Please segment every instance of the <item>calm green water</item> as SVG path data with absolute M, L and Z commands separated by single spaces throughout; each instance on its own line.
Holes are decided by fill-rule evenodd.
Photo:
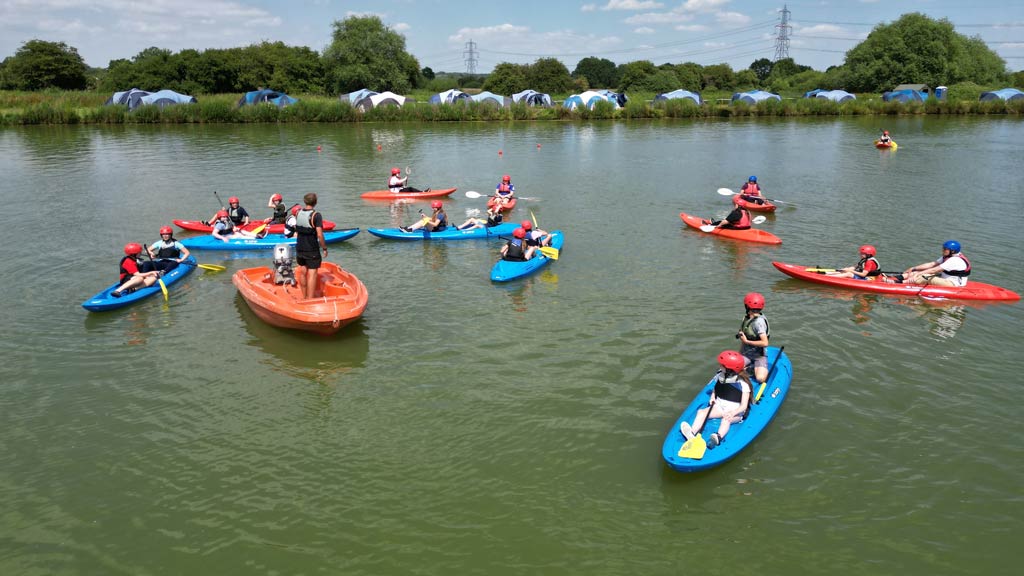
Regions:
M 1024 194 L 1019 178 L 1024 121 L 1001 118 L 831 119 L 779 121 L 308 126 L 62 127 L 0 130 L 0 199 L 9 210 L 0 229 L 3 333 L 0 396 L 0 574 L 754 574 L 841 573 L 996 574 L 1012 566 L 1024 509 L 1024 451 L 1020 444 L 1021 304 L 974 306 L 926 303 L 823 289 L 786 278 L 771 268 L 771 259 L 826 266 L 852 264 L 860 243 L 877 244 L 884 269 L 899 269 L 937 257 L 942 240 L 961 240 L 980 280 L 1024 291 L 1020 225 Z M 323 214 L 345 226 L 384 226 L 411 222 L 422 204 L 392 206 L 362 201 L 358 193 L 382 187 L 391 166 L 411 166 L 413 186 L 459 187 L 448 206 L 454 220 L 484 205 L 462 193 L 491 190 L 503 173 L 510 173 L 523 200 L 513 216 L 567 233 L 562 258 L 541 275 L 507 286 L 487 280 L 499 243 L 393 243 L 361 234 L 329 254 L 365 282 L 372 298 L 363 319 L 332 340 L 285 332 L 261 324 L 234 291 L 229 271 L 269 262 L 269 254 L 242 259 L 199 253 L 200 261 L 227 265 L 229 273 L 195 273 L 172 290 L 169 305 L 156 300 L 106 314 L 86 314 L 79 303 L 113 281 L 122 244 L 157 240 L 157 228 L 175 218 L 205 218 L 215 210 L 214 189 L 262 215 L 268 195 L 318 192 Z M 717 352 L 734 346 L 744 292 L 764 292 L 775 345 L 785 345 L 796 371 L 792 391 L 778 418 L 750 449 L 719 469 L 696 475 L 675 474 L 661 462 L 661 443 L 676 417 L 711 374 Z M 758 175 L 768 196 L 790 202 L 764 225 L 785 240 L 779 248 L 720 241 L 682 228 L 679 211 L 721 216 L 729 207 L 716 188 L 736 188 L 750 174 Z M 869 143 L 884 126 L 901 145 L 896 153 L 876 151 Z

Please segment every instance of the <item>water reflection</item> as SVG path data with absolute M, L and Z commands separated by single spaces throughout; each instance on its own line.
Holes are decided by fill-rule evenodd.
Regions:
M 337 334 L 329 337 L 274 327 L 260 320 L 251 310 L 240 295 L 236 295 L 235 305 L 251 337 L 247 343 L 272 356 L 265 363 L 287 374 L 312 381 L 323 382 L 336 379 L 365 364 L 369 349 L 369 340 L 361 319 L 345 327 Z

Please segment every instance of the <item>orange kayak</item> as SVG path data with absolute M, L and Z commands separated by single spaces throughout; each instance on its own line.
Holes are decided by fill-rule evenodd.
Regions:
M 515 206 L 518 200 L 514 197 L 510 199 L 508 203 L 503 206 L 501 211 L 511 211 Z M 489 210 L 493 208 L 497 202 L 498 198 L 492 197 L 487 201 L 487 207 Z
M 232 281 L 253 312 L 262 320 L 269 324 L 283 328 L 302 330 L 328 335 L 334 334 L 346 325 L 358 319 L 367 305 L 368 293 L 362 282 L 354 275 L 331 262 L 323 262 L 319 271 L 316 298 L 304 299 L 298 286 L 274 284 L 274 271 L 268 267 L 257 267 L 239 270 L 234 274 Z
M 711 232 L 704 232 L 706 234 L 739 240 L 759 243 L 772 244 L 781 244 L 782 240 L 778 237 L 770 233 L 763 230 L 753 228 L 742 230 L 738 230 L 722 228 L 718 228 Z M 689 226 L 700 231 L 701 226 L 709 225 L 710 221 L 682 212 L 679 217 Z
M 741 195 L 738 194 L 733 196 L 732 202 L 736 205 L 745 208 L 749 211 L 754 212 L 774 212 L 778 207 L 766 198 L 764 204 L 758 204 L 755 202 L 749 202 L 741 198 Z
M 457 188 L 434 189 L 421 192 L 404 192 L 394 193 L 389 190 L 378 190 L 362 193 L 361 197 L 365 199 L 381 200 L 412 199 L 436 199 L 450 195 L 457 190 Z

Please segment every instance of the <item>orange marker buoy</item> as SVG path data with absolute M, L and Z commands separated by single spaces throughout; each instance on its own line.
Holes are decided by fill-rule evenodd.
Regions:
M 380 151 L 382 150 L 382 147 L 379 143 L 377 146 L 377 150 Z
M 317 149 L 318 152 L 321 152 L 322 150 L 322 146 L 320 145 L 318 145 L 316 149 Z
M 541 148 L 541 144 L 539 143 L 537 144 L 536 145 L 537 149 L 540 149 Z

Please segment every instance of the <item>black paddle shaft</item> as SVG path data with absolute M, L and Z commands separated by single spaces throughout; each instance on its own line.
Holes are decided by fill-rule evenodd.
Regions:
M 779 348 L 779 352 L 776 358 L 773 362 L 765 379 L 764 385 L 767 385 L 767 383 L 771 378 L 779 361 L 782 357 L 785 346 L 784 345 Z M 757 402 L 760 403 L 760 398 Z

